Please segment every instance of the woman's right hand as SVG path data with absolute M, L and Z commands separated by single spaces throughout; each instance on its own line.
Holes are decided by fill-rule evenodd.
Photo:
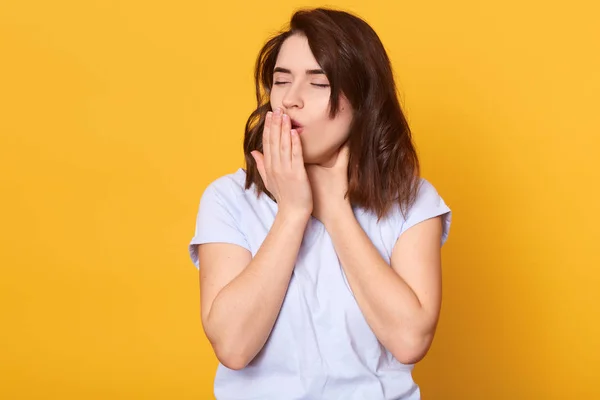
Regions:
M 278 212 L 311 216 L 313 208 L 312 192 L 304 164 L 301 141 L 297 133 L 291 129 L 290 117 L 284 114 L 278 109 L 274 112 L 267 112 L 263 132 L 263 147 L 264 155 L 255 150 L 251 152 L 265 186 L 275 198 L 279 208 Z

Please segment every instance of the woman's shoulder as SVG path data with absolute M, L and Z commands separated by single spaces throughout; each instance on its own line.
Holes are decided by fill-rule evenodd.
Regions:
M 416 199 L 411 208 L 427 207 L 433 205 L 438 206 L 444 202 L 440 194 L 436 188 L 431 182 L 421 176 L 418 182 L 418 187 Z
M 404 216 L 408 217 L 412 214 L 417 213 L 422 209 L 441 206 L 440 205 L 444 202 L 435 186 L 429 181 L 421 176 L 415 183 L 416 187 L 416 195 L 409 204 L 405 204 L 404 208 L 406 212 L 402 214 L 402 208 L 399 202 L 393 203 L 385 216 L 385 219 L 395 220 L 404 219 Z
M 208 184 L 205 190 L 205 194 L 210 193 L 215 194 L 225 199 L 233 199 L 245 193 L 246 191 L 245 187 L 246 173 L 243 168 L 239 168 L 234 172 L 220 176 Z
M 452 217 L 452 213 L 450 208 L 446 203 L 434 185 L 425 178 L 421 177 L 418 184 L 417 194 L 415 200 L 408 209 L 406 215 L 396 212 L 396 218 L 402 234 L 405 230 L 427 219 L 442 215 L 443 229 L 443 233 L 442 244 L 446 241 Z
M 377 216 L 372 212 L 361 209 L 362 218 L 366 219 L 365 225 L 372 226 L 378 225 L 378 229 L 388 230 L 393 232 L 394 240 L 405 231 L 409 228 L 425 220 L 438 216 L 442 216 L 443 228 L 443 243 L 447 238 L 452 216 L 451 210 L 442 197 L 434 185 L 427 179 L 420 177 L 416 182 L 416 195 L 411 204 L 401 206 L 399 202 L 393 203 L 388 211 L 380 221 L 376 222 Z

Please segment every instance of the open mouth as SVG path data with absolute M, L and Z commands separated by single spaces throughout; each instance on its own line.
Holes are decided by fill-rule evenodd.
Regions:
M 303 130 L 303 126 L 299 123 L 296 121 L 292 119 L 291 122 L 291 128 L 296 130 L 299 134 Z

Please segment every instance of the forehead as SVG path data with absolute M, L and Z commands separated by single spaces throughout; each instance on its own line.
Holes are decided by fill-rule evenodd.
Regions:
M 307 40 L 305 36 L 296 34 L 287 38 L 282 45 L 278 54 L 276 62 L 276 67 L 281 67 L 289 69 L 293 71 L 303 71 L 307 69 L 315 69 L 320 67 L 311 51 Z

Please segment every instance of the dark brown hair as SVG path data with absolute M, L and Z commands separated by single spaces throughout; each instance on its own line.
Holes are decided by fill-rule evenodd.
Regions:
M 254 182 L 258 195 L 265 193 L 274 200 L 262 181 L 255 162 L 250 153 L 255 150 L 262 151 L 262 134 L 266 113 L 271 110 L 269 95 L 273 82 L 273 71 L 279 51 L 284 41 L 293 34 L 300 34 L 306 37 L 311 51 L 328 78 L 331 87 L 330 104 L 330 118 L 334 118 L 338 111 L 340 93 L 344 94 L 354 110 L 348 141 L 350 152 L 348 171 L 349 189 L 347 194 L 352 205 L 374 212 L 379 220 L 386 215 L 394 204 L 398 204 L 404 217 L 415 200 L 418 189 L 420 171 L 418 158 L 412 141 L 410 129 L 399 103 L 391 64 L 383 45 L 374 30 L 363 19 L 343 11 L 321 8 L 295 11 L 291 19 L 289 29 L 280 33 L 268 40 L 259 53 L 255 67 L 255 79 L 257 108 L 248 118 L 245 129 L 244 151 L 247 168 L 245 186 L 248 190 Z

